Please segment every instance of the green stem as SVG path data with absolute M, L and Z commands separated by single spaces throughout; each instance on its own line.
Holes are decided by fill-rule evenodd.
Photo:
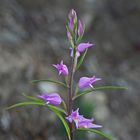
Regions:
M 73 98 L 74 94 L 73 87 L 73 79 L 77 64 L 77 60 L 76 53 L 73 54 L 75 54 L 73 58 L 72 57 L 71 68 L 69 80 L 68 87 L 69 91 L 68 89 L 69 94 L 68 92 L 69 95 L 68 96 L 68 115 L 70 115 L 72 111 L 73 105 Z M 74 130 L 74 126 L 73 123 L 69 123 L 70 130 L 71 140 L 73 140 L 73 136 L 74 132 L 73 134 Z
M 72 62 L 71 66 L 72 64 L 71 69 L 69 80 L 69 84 L 67 85 L 69 85 L 68 94 L 68 115 L 70 115 L 72 111 L 73 103 L 72 99 L 73 97 L 72 98 L 73 90 L 73 78 L 74 74 L 73 71 L 74 60 L 73 58 L 71 64 Z M 72 123 L 69 123 L 70 132 L 71 140 L 73 140 L 73 127 Z

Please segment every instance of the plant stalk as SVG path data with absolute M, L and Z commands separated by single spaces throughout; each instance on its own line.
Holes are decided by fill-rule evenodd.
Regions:
M 74 96 L 73 92 L 74 94 L 73 87 L 73 80 L 74 74 L 76 69 L 77 61 L 76 53 L 74 53 L 74 57 L 72 58 L 71 67 L 70 75 L 69 80 L 69 85 L 68 83 L 69 87 L 68 85 L 69 88 L 68 93 L 69 91 L 68 95 L 69 93 L 68 98 L 68 115 L 70 115 L 72 111 L 73 105 L 73 94 Z M 73 123 L 69 123 L 70 132 L 71 138 L 71 140 L 73 140 L 73 137 L 74 127 Z

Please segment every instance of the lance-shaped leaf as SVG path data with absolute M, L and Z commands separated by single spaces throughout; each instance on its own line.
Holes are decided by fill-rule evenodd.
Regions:
M 70 128 L 69 128 L 68 124 L 61 114 L 54 108 L 50 108 L 50 110 L 52 110 L 59 118 L 62 122 L 64 126 L 68 136 L 69 140 L 71 140 L 70 132 Z
M 41 79 L 43 80 L 36 80 L 30 81 L 33 83 L 46 82 L 54 83 L 57 84 L 61 85 L 65 87 L 66 87 L 68 86 L 64 83 L 59 81 L 46 79 Z
M 39 102 L 29 101 L 25 101 L 27 102 L 23 102 L 12 105 L 9 107 L 5 109 L 11 109 L 17 107 L 19 107 L 28 105 L 32 105 L 45 106 L 47 104 L 43 102 Z
M 40 99 L 36 98 L 32 96 L 27 95 L 24 93 L 22 93 L 23 96 L 28 99 L 33 101 L 38 102 L 44 103 L 45 102 Z
M 128 89 L 126 87 L 118 86 L 103 86 L 101 87 L 96 87 L 89 89 L 81 91 L 79 91 L 75 97 L 72 99 L 74 100 L 78 98 L 79 97 L 92 92 L 100 91 L 104 90 L 102 91 L 107 90 L 123 90 Z
M 51 105 L 46 105 L 48 106 L 50 110 L 57 110 L 55 111 L 60 112 L 66 115 L 65 109 L 64 111 L 62 108 L 61 108 Z
M 79 61 L 77 65 L 77 69 L 79 69 L 84 60 L 85 56 L 86 56 L 87 52 L 88 49 L 85 50 L 85 51 L 81 56 Z
M 87 131 L 95 133 L 100 135 L 110 140 L 113 140 L 113 138 L 102 132 L 98 130 L 86 128 L 80 128 L 76 130 L 83 131 Z
M 29 105 L 34 105 L 43 106 L 47 106 L 49 109 L 50 110 L 52 111 L 59 117 L 63 124 L 66 130 L 69 140 L 71 140 L 70 135 L 70 131 L 69 127 L 67 123 L 61 114 L 62 113 L 66 114 L 66 113 L 63 109 L 56 107 L 52 105 L 47 105 L 46 103 L 36 100 L 36 98 L 30 96 L 26 96 L 26 98 L 34 100 L 34 101 L 23 102 L 15 104 L 5 109 L 12 109 L 12 108 L 24 106 Z

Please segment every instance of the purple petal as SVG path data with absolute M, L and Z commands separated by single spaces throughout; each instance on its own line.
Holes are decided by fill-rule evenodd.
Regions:
M 71 114 L 67 117 L 65 118 L 70 122 L 75 121 L 76 123 L 77 119 L 78 121 L 80 116 L 79 113 L 79 108 L 76 108 L 78 109 L 74 111 L 72 110 Z
M 58 65 L 53 64 L 54 67 L 57 68 L 58 68 Z
M 86 49 L 93 46 L 93 44 L 87 43 L 81 43 L 77 46 L 77 50 L 80 52 L 86 51 L 84 50 Z
M 63 65 L 62 74 L 65 76 L 69 75 L 68 74 L 68 69 L 66 65 Z
M 73 120 L 71 116 L 69 116 L 65 118 L 70 122 L 71 124 Z

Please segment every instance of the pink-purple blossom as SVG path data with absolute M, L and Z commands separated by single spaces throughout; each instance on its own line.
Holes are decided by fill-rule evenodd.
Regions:
M 76 54 L 77 58 L 81 55 L 79 54 L 85 51 L 85 50 L 93 46 L 94 46 L 94 44 L 88 43 L 80 43 L 76 48 Z M 74 54 L 73 48 L 70 48 L 71 54 L 70 53 L 71 57 L 73 57 L 73 52 Z
M 87 43 L 80 43 L 77 47 L 77 51 L 80 53 L 84 51 L 86 50 L 84 49 L 86 49 L 93 46 L 95 44 Z
M 62 75 L 67 76 L 68 74 L 68 69 L 66 65 L 64 63 L 63 65 L 63 60 L 59 63 L 61 64 L 55 64 L 57 65 L 53 64 L 53 65 L 58 71 L 60 76 L 62 73 Z
M 43 99 L 46 103 L 46 104 L 50 104 L 54 105 L 58 106 L 57 105 L 61 104 L 62 100 L 59 94 L 57 93 L 43 93 L 42 95 L 38 95 L 39 98 Z
M 71 123 L 74 121 L 76 126 L 76 128 L 100 128 L 103 126 L 91 123 L 95 120 L 93 119 L 88 119 L 79 114 L 79 107 L 77 110 L 73 111 L 72 112 L 68 117 L 65 118 Z
M 81 77 L 78 84 L 80 86 L 78 87 L 84 89 L 85 88 L 92 87 L 93 88 L 92 84 L 96 82 L 97 81 L 101 80 L 101 78 L 96 78 L 96 76 L 92 76 L 94 77 Z

